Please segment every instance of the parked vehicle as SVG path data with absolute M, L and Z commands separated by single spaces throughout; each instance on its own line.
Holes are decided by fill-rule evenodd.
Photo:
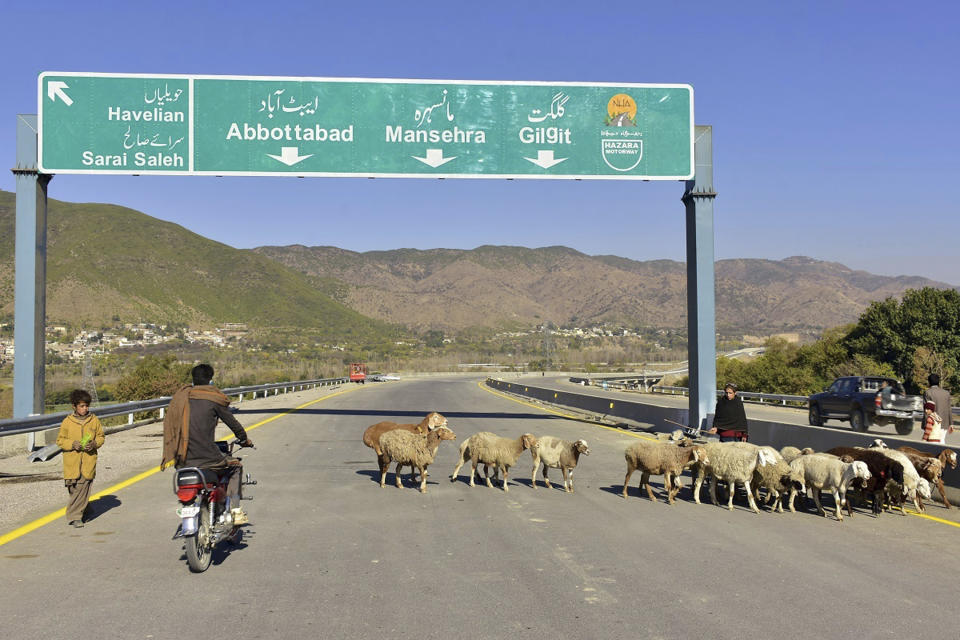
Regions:
M 862 376 L 850 376 L 836 379 L 826 391 L 810 396 L 808 400 L 809 414 L 809 424 L 821 427 L 829 418 L 849 422 L 853 430 L 863 432 L 873 425 L 884 426 L 893 424 L 900 435 L 909 435 L 914 427 L 914 420 L 923 417 L 923 401 L 921 397 L 906 394 L 902 384 L 893 378 Z M 892 391 L 888 394 L 880 394 L 884 380 Z
M 367 377 L 368 370 L 366 365 L 362 363 L 351 363 L 349 371 L 349 381 L 357 383 L 364 384 Z
M 227 492 L 228 474 L 219 474 L 212 470 L 193 467 L 178 468 L 174 477 L 174 490 L 180 503 L 176 511 L 182 522 L 174 535 L 174 539 L 182 537 L 189 567 L 192 572 L 203 572 L 210 566 L 215 546 L 224 540 L 236 546 L 242 538 L 242 529 L 232 521 L 231 509 L 239 505 L 231 505 Z M 234 447 L 240 440 L 234 439 L 228 443 L 220 441 L 216 444 L 226 455 L 231 455 Z M 257 484 L 248 474 L 241 482 L 241 499 L 243 485 Z

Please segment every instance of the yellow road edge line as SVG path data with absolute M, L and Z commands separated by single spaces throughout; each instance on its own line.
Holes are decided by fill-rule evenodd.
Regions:
M 610 427 L 585 420 L 579 417 L 566 414 L 538 405 L 526 402 L 498 391 L 496 391 L 486 386 L 485 382 L 481 381 L 477 385 L 490 393 L 526 406 L 539 409 L 543 411 L 556 414 L 569 419 L 590 424 L 594 426 L 621 434 L 637 438 L 656 441 L 658 439 L 645 435 L 631 433 L 615 427 Z M 947 520 L 917 512 L 906 508 L 905 512 L 910 515 L 959 528 L 960 528 L 960 523 Z
M 514 402 L 550 413 L 572 420 L 585 423 L 623 435 L 646 440 L 656 441 L 659 439 L 643 434 L 637 434 L 615 427 L 601 425 L 578 416 L 567 414 L 539 405 L 529 403 L 490 388 L 486 385 L 483 380 L 477 384 L 484 390 L 499 397 L 510 400 Z
M 930 520 L 939 523 L 949 525 L 955 527 L 960 528 L 960 523 L 955 522 L 932 516 L 922 513 L 917 512 L 913 510 L 905 509 L 905 512 L 910 515 Z
M 65 515 L 66 509 L 62 508 L 5 534 L 0 535 L 0 547 L 56 520 Z M 161 467 L 157 466 L 111 486 L 94 494 L 89 501 L 93 502 L 103 496 L 115 493 L 161 471 Z M 263 420 L 249 427 L 244 428 L 248 432 L 259 427 L 304 408 L 330 398 L 357 390 L 362 387 L 355 387 L 336 392 L 298 406 L 291 410 Z M 223 439 L 230 439 L 230 435 Z

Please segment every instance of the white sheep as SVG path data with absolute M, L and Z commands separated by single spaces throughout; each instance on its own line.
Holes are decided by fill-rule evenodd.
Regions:
M 547 468 L 560 468 L 564 479 L 564 488 L 566 492 L 573 492 L 573 471 L 577 464 L 580 455 L 589 455 L 590 452 L 586 441 L 582 439 L 572 442 L 549 436 L 537 437 L 537 442 L 530 448 L 533 464 L 531 479 L 532 487 L 536 488 L 536 475 L 539 465 L 543 463 L 542 473 L 544 482 L 547 488 L 551 488 L 551 484 L 547 476 Z
M 523 451 L 537 444 L 537 438 L 531 434 L 527 433 L 515 439 L 505 438 L 489 432 L 477 432 L 464 441 L 460 447 L 460 458 L 450 477 L 450 481 L 455 481 L 460 469 L 469 457 L 471 461 L 470 487 L 475 486 L 474 481 L 478 464 L 485 464 L 485 477 L 488 487 L 493 487 L 489 473 L 490 467 L 503 472 L 503 490 L 508 492 L 507 479 L 509 468 L 515 465 L 518 458 Z
M 850 483 L 857 479 L 869 480 L 871 476 L 866 464 L 862 461 L 844 462 L 835 456 L 824 454 L 813 454 L 799 456 L 790 463 L 792 469 L 802 475 L 806 487 L 812 489 L 814 498 L 819 514 L 827 516 L 822 506 L 820 496 L 823 489 L 831 492 L 835 501 L 835 513 L 838 521 L 844 520 L 841 511 L 842 504 L 847 504 L 848 514 L 851 506 L 846 502 L 846 490 Z M 797 490 L 794 486 L 790 491 L 789 506 L 791 512 L 795 512 L 794 501 Z
M 663 475 L 668 504 L 674 504 L 674 499 L 681 486 L 677 479 L 685 467 L 693 463 L 708 463 L 704 448 L 700 446 L 693 446 L 689 440 L 683 440 L 678 443 L 640 440 L 628 446 L 624 452 L 627 467 L 622 494 L 626 499 L 629 480 L 635 470 L 640 469 L 642 473 L 639 487 L 642 492 L 645 485 L 650 500 L 657 502 L 648 480 L 651 475 Z
M 889 448 L 878 439 L 870 448 L 879 451 L 891 459 L 900 463 L 903 467 L 903 487 L 907 498 L 912 500 L 917 510 L 921 511 L 918 495 L 925 499 L 930 499 L 931 495 L 930 486 L 919 474 L 909 457 L 903 452 Z M 888 482 L 888 487 L 898 493 L 898 487 L 891 487 Z M 902 509 L 902 498 L 897 500 L 901 503 L 901 513 L 905 514 Z
M 792 446 L 786 446 L 780 449 L 781 458 L 788 464 L 801 455 L 806 455 L 814 453 L 813 448 L 806 448 L 802 449 Z
M 753 473 L 757 466 L 766 464 L 774 461 L 766 451 L 750 443 L 735 442 L 705 444 L 705 451 L 709 463 L 696 463 L 696 478 L 693 491 L 695 502 L 700 505 L 699 494 L 704 479 L 708 474 L 714 476 L 710 488 L 711 501 L 714 505 L 718 505 L 716 490 L 719 481 L 728 482 L 728 509 L 733 511 L 733 496 L 737 484 L 742 484 L 745 488 L 749 505 L 752 511 L 759 513 L 751 487 Z
M 384 488 L 387 469 L 391 461 L 396 462 L 395 477 L 396 487 L 401 488 L 400 467 L 407 465 L 411 465 L 411 479 L 413 479 L 415 469 L 419 471 L 421 479 L 420 486 L 420 493 L 426 493 L 427 467 L 433 462 L 441 440 L 455 440 L 456 436 L 453 431 L 445 427 L 439 427 L 424 435 L 419 434 L 400 429 L 392 430 L 382 434 L 379 441 L 382 452 L 381 456 L 385 463 L 381 468 L 381 475 L 380 486 Z

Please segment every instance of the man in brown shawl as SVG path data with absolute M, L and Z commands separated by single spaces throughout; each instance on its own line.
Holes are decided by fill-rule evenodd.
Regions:
M 176 468 L 195 467 L 221 474 L 230 473 L 228 492 L 235 524 L 247 523 L 247 516 L 239 506 L 240 484 L 242 472 L 239 461 L 223 453 L 216 444 L 215 432 L 218 420 L 222 420 L 234 433 L 244 447 L 253 446 L 243 427 L 229 410 L 229 398 L 212 384 L 214 369 L 208 364 L 200 364 L 191 369 L 193 384 L 184 386 L 174 394 L 165 414 L 164 423 L 164 440 L 162 468 L 172 461 Z

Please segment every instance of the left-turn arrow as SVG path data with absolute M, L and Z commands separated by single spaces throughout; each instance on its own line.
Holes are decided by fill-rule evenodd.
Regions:
M 289 166 L 292 166 L 312 156 L 314 154 L 308 154 L 303 156 L 299 156 L 298 147 L 281 147 L 281 155 L 267 154 L 270 157 L 279 161 Z
M 73 101 L 63 90 L 69 88 L 65 82 L 61 81 L 50 81 L 48 84 L 48 95 L 49 99 L 55 102 L 58 96 L 67 106 L 73 105 Z

